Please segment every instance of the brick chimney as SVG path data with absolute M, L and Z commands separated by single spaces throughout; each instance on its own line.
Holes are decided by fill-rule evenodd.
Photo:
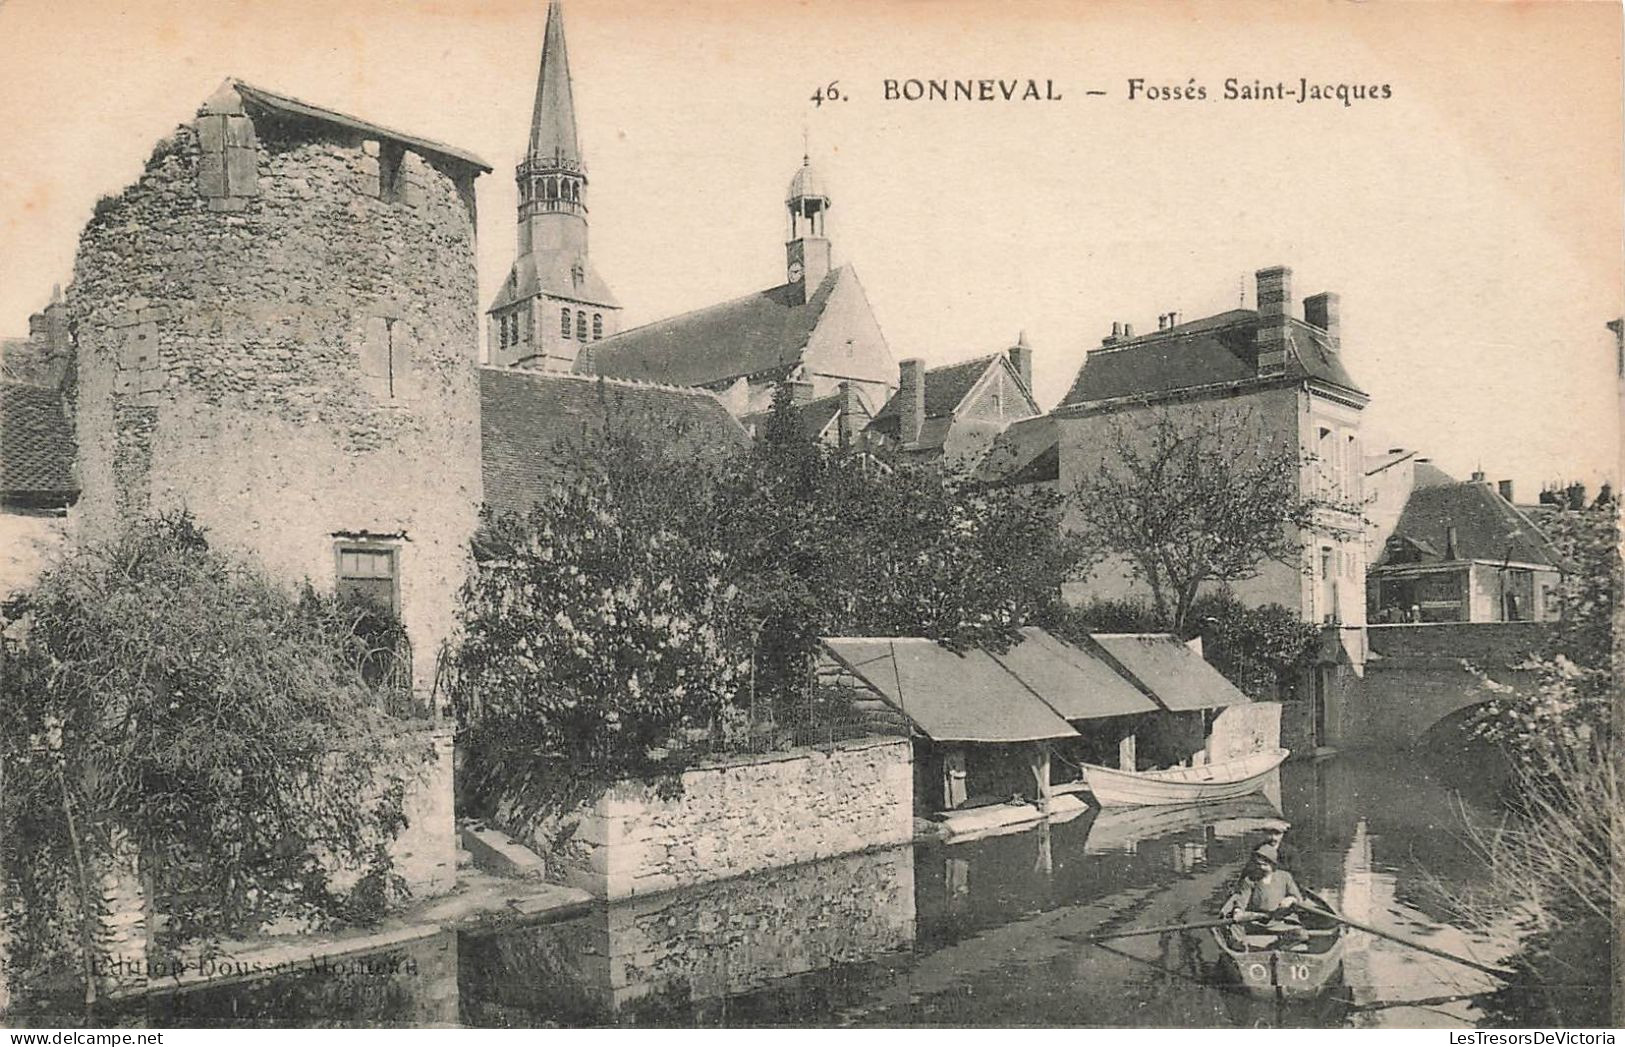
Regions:
M 923 360 L 914 358 L 901 361 L 898 394 L 900 424 L 898 436 L 899 442 L 905 446 L 918 440 L 925 416 L 925 365 Z
M 1028 391 L 1032 390 L 1032 351 L 1027 342 L 1025 331 L 1020 331 L 1016 342 L 1008 351 L 1008 357 L 1011 367 L 1021 378 Z
M 1256 339 L 1258 352 L 1257 369 L 1260 375 L 1282 374 L 1285 370 L 1289 353 L 1289 321 L 1292 300 L 1290 267 L 1278 266 L 1256 271 L 1258 325 Z
M 1340 348 L 1340 298 L 1336 292 L 1324 292 L 1304 299 L 1305 321 L 1312 326 L 1317 327 L 1326 332 L 1330 346 L 1334 350 Z
M 1498 482 L 1498 491 L 1501 497 L 1509 503 L 1513 502 L 1514 494 L 1513 481 L 1509 479 L 1505 479 Z
M 785 380 L 784 384 L 789 391 L 791 402 L 796 405 L 802 405 L 814 399 L 814 384 L 810 381 L 794 378 Z
M 838 440 L 839 447 L 843 450 L 857 448 L 864 421 L 857 387 L 852 381 L 842 381 L 839 386 L 839 411 L 837 420 Z

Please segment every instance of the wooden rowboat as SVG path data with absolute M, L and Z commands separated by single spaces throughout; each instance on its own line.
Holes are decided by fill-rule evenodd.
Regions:
M 1102 807 L 1206 803 L 1243 796 L 1261 789 L 1267 777 L 1289 756 L 1289 750 L 1277 748 L 1253 753 L 1237 759 L 1204 765 L 1143 772 L 1130 772 L 1089 764 L 1082 764 L 1083 773 L 1095 801 Z
M 1345 927 L 1335 919 L 1299 910 L 1301 933 L 1291 936 L 1298 940 L 1283 940 L 1281 934 L 1267 929 L 1282 925 L 1237 925 L 1212 929 L 1226 968 L 1249 994 L 1256 996 L 1312 996 L 1327 988 L 1339 972 L 1343 961 Z M 1305 890 L 1305 900 L 1328 913 L 1336 911 L 1320 896 Z

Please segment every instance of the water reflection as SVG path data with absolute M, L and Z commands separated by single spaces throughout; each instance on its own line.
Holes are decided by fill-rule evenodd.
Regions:
M 1482 875 L 1463 839 L 1462 809 L 1476 804 L 1455 794 L 1448 779 L 1403 757 L 1362 756 L 1282 767 L 1278 793 L 1203 808 L 1091 811 L 1068 822 L 952 845 L 938 843 L 851 856 L 608 906 L 570 921 L 491 932 L 436 936 L 395 952 L 413 958 L 412 970 L 372 979 L 283 978 L 253 985 L 218 986 L 147 1005 L 152 1024 L 432 1024 L 456 1021 L 479 1026 L 602 1025 L 1329 1026 L 1470 1025 L 1485 1019 L 1472 996 L 1492 987 L 1488 976 L 1368 935 L 1349 935 L 1341 981 L 1316 998 L 1281 1003 L 1240 993 L 1220 979 L 1218 949 L 1209 932 L 1167 932 L 1093 942 L 1091 935 L 1205 920 L 1215 915 L 1266 821 L 1285 815 L 1299 859 L 1297 878 L 1358 920 L 1487 963 L 1496 963 L 1515 947 L 1511 929 L 1490 936 L 1456 926 L 1444 899 Z
M 911 946 L 915 927 L 914 863 L 912 849 L 904 847 L 796 866 L 762 875 L 617 903 L 574 920 L 464 940 L 460 978 L 465 1018 L 479 1025 L 596 1024 L 623 1019 L 679 1022 L 707 1019 L 707 1003 L 749 994 L 784 979 L 863 961 Z

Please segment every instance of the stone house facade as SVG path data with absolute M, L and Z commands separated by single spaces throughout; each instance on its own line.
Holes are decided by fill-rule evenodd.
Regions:
M 1112 455 L 1119 437 L 1141 431 L 1156 411 L 1182 424 L 1244 426 L 1260 444 L 1297 449 L 1299 495 L 1316 503 L 1314 523 L 1297 534 L 1302 553 L 1296 563 L 1265 563 L 1256 577 L 1231 583 L 1236 596 L 1250 604 L 1278 603 L 1326 629 L 1321 666 L 1302 686 L 1313 699 L 1317 745 L 1336 735 L 1337 710 L 1365 658 L 1365 530 L 1361 509 L 1365 501 L 1361 415 L 1368 398 L 1349 374 L 1342 355 L 1339 297 L 1330 291 L 1306 298 L 1301 318 L 1295 311 L 1290 268 L 1274 267 L 1257 272 L 1257 310 L 1239 309 L 1184 322 L 1175 312 L 1162 315 L 1157 330 L 1136 337 L 1131 326 L 1118 325 L 1086 359 L 1067 395 L 1052 413 L 1058 427 L 1058 488 L 1066 495 Z M 1108 561 L 1083 582 L 1068 583 L 1063 590 L 1070 601 L 1141 596 L 1147 592 L 1124 561 Z
M 1412 488 L 1394 525 L 1377 551 L 1368 573 L 1368 616 L 1372 624 L 1460 622 L 1545 622 L 1559 616 L 1559 589 L 1567 563 L 1529 515 L 1512 502 L 1510 480 L 1492 486 L 1480 471 L 1466 482 L 1421 483 Z

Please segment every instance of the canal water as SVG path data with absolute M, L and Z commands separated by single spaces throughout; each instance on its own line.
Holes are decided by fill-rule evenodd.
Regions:
M 1464 814 L 1487 817 L 1484 801 L 1459 795 L 1450 770 L 1414 757 L 1360 755 L 1286 765 L 1267 795 L 1205 808 L 1087 811 L 1070 821 L 965 843 L 882 850 L 615 905 L 572 920 L 484 933 L 445 934 L 339 969 L 147 998 L 144 1013 L 124 1016 L 157 1024 L 453 1024 L 499 1027 L 603 1025 L 680 1026 L 1468 1026 L 1482 1018 L 1472 997 L 1493 987 L 1489 976 L 1363 933 L 1350 935 L 1341 977 L 1317 998 L 1286 1004 L 1247 997 L 1215 977 L 1217 953 L 1207 932 L 1174 932 L 1088 943 L 1088 935 L 1213 918 L 1266 818 L 1279 812 L 1291 822 L 1299 879 L 1360 921 L 1489 964 L 1508 956 L 1518 945 L 1512 934 L 1474 931 L 1452 915 L 1447 899 L 1474 884 L 1482 872 L 1465 840 Z

